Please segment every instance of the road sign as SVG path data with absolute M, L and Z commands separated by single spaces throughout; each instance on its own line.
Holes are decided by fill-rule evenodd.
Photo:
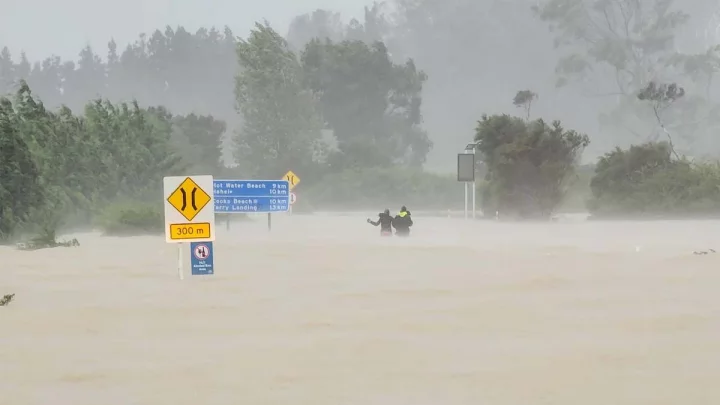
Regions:
M 191 221 L 213 198 L 205 192 L 191 177 L 187 177 L 182 182 L 168 197 L 167 200 L 186 220 Z
M 214 274 L 213 246 L 213 242 L 191 242 L 191 275 L 210 275 Z
M 288 181 L 288 182 L 290 186 L 290 190 L 294 189 L 299 183 L 300 182 L 300 178 L 293 172 L 292 171 L 288 171 L 283 177 L 284 180 Z
M 475 154 L 467 153 L 459 153 L 457 160 L 457 180 L 460 182 L 475 182 Z
M 291 192 L 289 201 L 290 205 L 292 205 L 296 203 L 297 199 L 297 197 L 295 193 Z
M 213 181 L 214 204 L 215 212 L 234 213 L 261 213 L 284 212 L 289 211 L 290 187 L 289 182 L 285 180 L 217 180 Z
M 204 176 L 176 176 L 164 177 L 165 213 L 165 227 L 166 239 L 167 243 L 210 241 L 214 241 L 215 215 L 213 197 L 205 190 L 211 190 L 213 183 L 213 176 L 206 175 Z

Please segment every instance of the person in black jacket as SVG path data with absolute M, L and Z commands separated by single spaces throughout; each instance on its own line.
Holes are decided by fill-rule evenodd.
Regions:
M 410 232 L 410 227 L 414 226 L 410 213 L 404 205 L 398 214 L 393 218 L 392 225 L 395 228 L 397 236 L 409 236 Z
M 385 209 L 384 212 L 378 214 L 378 221 L 372 221 L 369 217 L 366 221 L 374 226 L 380 226 L 381 236 L 392 236 L 392 226 L 393 218 L 390 214 L 389 209 Z

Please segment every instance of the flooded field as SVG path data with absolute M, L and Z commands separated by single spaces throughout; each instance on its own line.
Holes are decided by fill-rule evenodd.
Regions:
M 276 405 L 651 405 L 719 405 L 720 399 L 720 222 L 708 221 L 514 224 L 417 217 L 412 239 L 378 238 L 379 231 L 365 223 L 366 213 L 353 216 L 273 216 L 273 232 L 267 233 L 265 218 L 219 230 L 215 246 L 216 276 L 177 278 L 177 248 L 160 237 L 106 238 L 88 234 L 75 235 L 83 246 L 27 252 L 1 248 L 0 294 L 16 293 L 15 301 L 0 310 L 0 404 L 5 405 L 161 405 Z M 693 255 L 693 251 L 714 248 L 719 254 Z

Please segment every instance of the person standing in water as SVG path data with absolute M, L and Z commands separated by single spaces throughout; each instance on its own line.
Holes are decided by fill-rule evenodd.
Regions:
M 384 212 L 378 214 L 378 221 L 372 221 L 369 217 L 366 221 L 374 226 L 379 226 L 381 227 L 380 231 L 382 236 L 392 236 L 392 226 L 393 218 L 390 214 L 389 209 L 385 209 Z
M 404 205 L 398 214 L 397 214 L 392 221 L 392 225 L 396 231 L 396 235 L 405 237 L 410 235 L 410 229 L 413 225 L 411 214 Z

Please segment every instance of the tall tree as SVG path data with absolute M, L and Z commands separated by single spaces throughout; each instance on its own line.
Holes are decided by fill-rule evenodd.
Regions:
M 64 104 L 73 109 L 81 109 L 88 100 L 99 97 L 118 102 L 128 102 L 134 99 L 144 105 L 164 105 L 175 113 L 186 114 L 192 112 L 210 114 L 235 121 L 233 82 L 237 67 L 235 52 L 235 38 L 229 27 L 222 30 L 201 28 L 193 34 L 181 27 L 174 29 L 166 26 L 165 31 L 157 30 L 150 35 L 143 34 L 121 52 L 113 39 L 108 43 L 107 62 L 103 61 L 91 47 L 81 49 L 77 60 L 65 61 L 53 56 L 32 65 L 22 54 L 19 60 L 14 61 L 7 49 L 0 51 L 0 93 L 16 90 L 18 81 L 22 79 L 26 80 L 47 105 L 54 108 Z
M 15 77 L 15 66 L 12 57 L 11 53 L 7 47 L 3 47 L 3 48 L 0 52 L 0 95 L 4 95 L 9 92 L 13 84 Z
M 390 166 L 400 164 L 419 166 L 423 164 L 432 144 L 425 133 L 420 127 L 422 119 L 421 110 L 423 84 L 427 79 L 425 73 L 417 69 L 413 61 L 409 60 L 403 65 L 393 64 L 383 43 L 379 42 L 369 45 L 361 41 L 344 41 L 336 44 L 329 40 L 313 40 L 307 46 L 302 56 L 302 61 L 307 83 L 317 96 L 323 117 L 337 140 L 341 156 L 335 156 L 332 163 L 338 168 L 348 167 Z
M 29 218 L 31 212 L 42 205 L 42 195 L 39 182 L 40 173 L 32 158 L 29 145 L 24 141 L 18 127 L 18 121 L 11 101 L 6 98 L 0 98 L 0 241 L 5 241 L 12 237 L 18 226 L 23 225 Z
M 247 40 L 241 40 L 236 48 L 241 70 L 236 79 L 236 93 L 238 110 L 244 118 L 244 124 L 234 139 L 236 147 L 234 153 L 237 162 L 248 176 L 270 178 L 281 176 L 287 169 L 310 170 L 323 150 L 320 121 L 315 110 L 315 101 L 311 93 L 303 87 L 302 68 L 295 54 L 290 50 L 286 41 L 266 23 L 262 24 L 257 23 Z

